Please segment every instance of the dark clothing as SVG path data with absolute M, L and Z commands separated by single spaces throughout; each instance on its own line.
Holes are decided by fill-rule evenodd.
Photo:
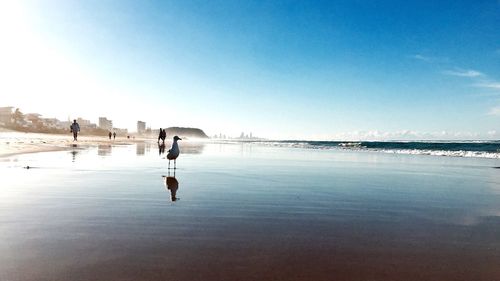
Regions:
M 160 128 L 159 136 L 158 137 L 158 142 L 161 139 L 164 144 L 166 137 L 166 131 Z
M 74 122 L 70 127 L 71 132 L 73 133 L 74 141 L 77 141 L 77 135 L 80 130 L 80 128 L 79 124 L 75 121 Z

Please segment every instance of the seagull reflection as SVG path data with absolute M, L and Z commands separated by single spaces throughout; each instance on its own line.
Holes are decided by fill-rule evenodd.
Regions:
M 179 184 L 176 178 L 175 177 L 175 173 L 173 177 L 169 175 L 170 176 L 163 176 L 164 178 L 164 183 L 166 188 L 170 191 L 171 195 L 171 201 L 174 201 L 172 202 L 179 200 L 179 199 L 180 198 L 176 197 L 176 193 L 179 187 Z

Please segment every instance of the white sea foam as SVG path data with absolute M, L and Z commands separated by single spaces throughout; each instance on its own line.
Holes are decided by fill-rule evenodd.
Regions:
M 458 151 L 440 150 L 429 150 L 407 149 L 369 149 L 369 150 L 382 152 L 385 153 L 401 154 L 422 155 L 444 156 L 459 157 L 470 157 L 483 158 L 500 159 L 500 153 L 496 152 L 471 151 L 466 151 L 462 150 Z
M 420 155 L 445 156 L 450 157 L 467 157 L 481 158 L 500 159 L 500 151 L 496 152 L 478 151 L 456 150 L 458 151 L 450 150 L 441 150 L 419 149 L 398 149 L 376 148 L 368 148 L 359 142 L 343 142 L 336 145 L 331 144 L 320 144 L 303 141 L 292 142 L 268 141 L 262 142 L 253 142 L 259 144 L 277 147 L 299 148 L 304 149 L 329 150 L 339 150 L 362 151 L 366 151 L 386 153 L 397 154 Z

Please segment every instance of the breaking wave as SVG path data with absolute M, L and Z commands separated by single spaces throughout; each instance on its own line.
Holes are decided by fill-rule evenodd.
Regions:
M 255 143 L 274 146 L 310 149 L 327 149 L 346 150 L 369 151 L 398 154 L 425 155 L 445 156 L 456 157 L 472 157 L 483 158 L 500 159 L 500 141 L 460 141 L 448 142 L 444 141 L 440 142 L 415 141 L 407 142 L 400 141 L 384 142 L 366 142 L 368 141 L 354 142 L 326 141 L 256 141 Z

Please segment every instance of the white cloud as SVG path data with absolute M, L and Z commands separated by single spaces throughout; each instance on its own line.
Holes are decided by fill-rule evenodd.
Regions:
M 449 58 L 443 57 L 437 57 L 427 56 L 419 54 L 415 54 L 410 56 L 410 58 L 417 60 L 418 60 L 429 63 L 447 63 L 449 62 Z
M 457 69 L 455 70 L 447 70 L 442 72 L 443 74 L 455 76 L 464 77 L 474 78 L 475 77 L 484 76 L 484 74 L 478 71 L 474 70 L 467 70 Z
M 432 58 L 418 54 L 413 55 L 411 57 L 415 59 L 427 62 L 431 62 L 432 60 Z
M 491 108 L 488 114 L 491 115 L 496 116 L 500 116 L 500 106 L 496 106 L 496 107 Z
M 475 86 L 483 88 L 487 88 L 496 90 L 500 90 L 500 82 L 487 82 L 485 83 L 475 84 Z

